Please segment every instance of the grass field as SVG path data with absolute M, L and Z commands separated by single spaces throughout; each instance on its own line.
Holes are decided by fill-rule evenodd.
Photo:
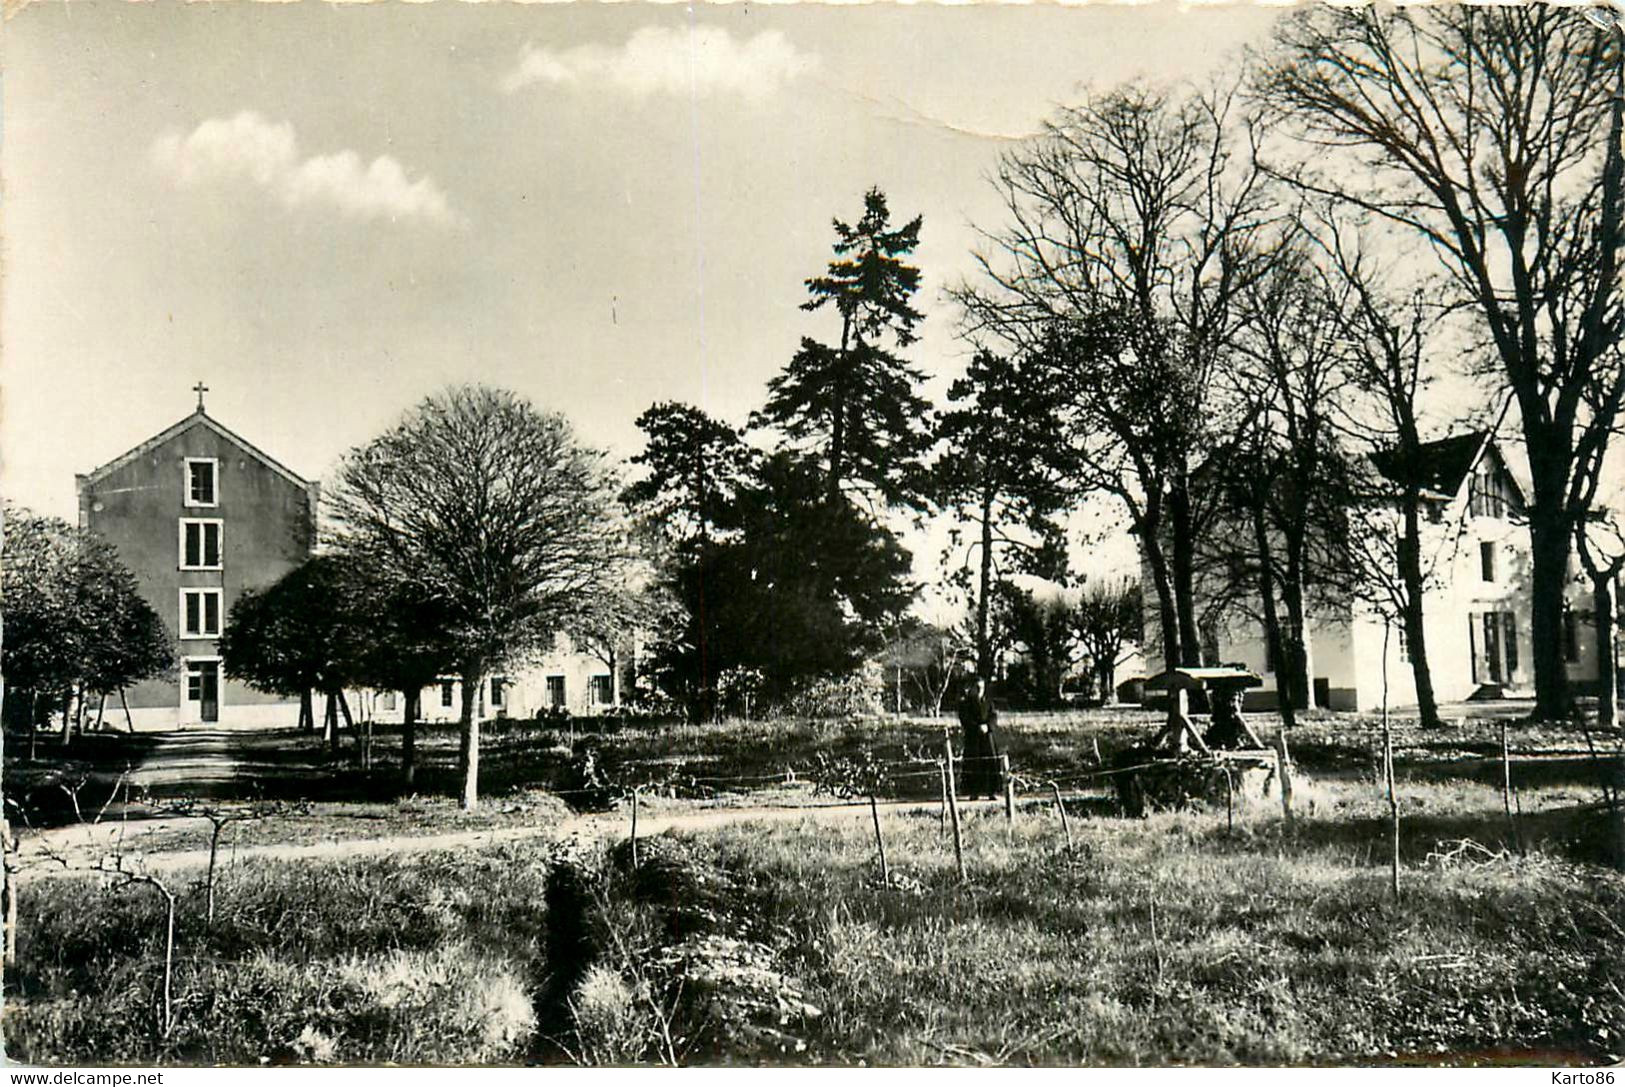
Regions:
M 396 839 L 461 829 L 534 828 L 538 836 L 506 845 L 295 863 L 224 855 L 212 925 L 194 871 L 159 874 L 178 898 L 172 1027 L 162 1029 L 164 899 L 154 888 L 73 875 L 23 880 L 18 964 L 6 970 L 4 1031 L 10 1059 L 38 1063 L 750 1063 L 921 1064 L 1596 1063 L 1620 1060 L 1625 1022 L 1625 840 L 1599 798 L 1604 770 L 1577 729 L 1513 727 L 1516 831 L 1502 809 L 1499 720 L 1470 720 L 1431 732 L 1397 721 L 1402 898 L 1389 897 L 1387 807 L 1378 779 L 1373 721 L 1325 714 L 1292 734 L 1300 774 L 1291 826 L 1274 802 L 1242 805 L 1232 826 L 1223 808 L 1118 817 L 1105 779 L 1081 779 L 1068 800 L 1072 850 L 1046 791 L 1023 792 L 1013 824 L 994 806 L 965 813 L 966 883 L 958 882 L 947 829 L 931 806 L 881 815 L 893 878 L 882 885 L 868 816 L 823 809 L 771 824 L 749 821 L 752 804 L 811 801 L 805 770 L 822 759 L 932 757 L 940 747 L 943 721 L 789 722 L 617 727 L 585 735 L 514 721 L 488 734 L 484 808 L 461 814 L 438 789 L 455 769 L 454 730 L 427 728 L 417 794 L 398 795 L 390 734 L 380 734 L 372 770 L 324 758 L 308 736 L 270 737 L 273 791 L 315 798 L 302 812 L 230 826 L 223 847 L 363 838 Z M 1088 773 L 1147 733 L 1147 715 L 1126 710 L 1006 718 L 1007 750 L 1029 784 Z M 594 824 L 607 837 L 560 843 L 546 833 L 571 817 L 569 788 L 589 747 L 613 786 L 643 785 L 649 812 L 715 811 L 729 826 L 643 840 L 635 870 L 622 819 Z M 52 761 L 8 766 L 8 796 L 20 780 L 45 797 L 67 781 L 138 763 L 146 738 L 89 737 Z M 143 842 L 150 853 L 206 843 L 208 823 L 184 820 Z M 896 782 L 893 793 L 935 795 L 931 782 Z
M 1608 828 L 1580 785 L 1531 785 L 1525 796 L 1524 857 L 1511 847 L 1496 786 L 1467 777 L 1409 776 L 1402 783 L 1402 900 L 1389 899 L 1384 800 L 1368 774 L 1306 780 L 1293 827 L 1272 806 L 1247 805 L 1232 829 L 1221 809 L 1118 819 L 1084 797 L 1071 808 L 1071 852 L 1052 807 L 1033 796 L 1010 825 L 995 807 L 965 815 L 967 883 L 958 884 L 948 832 L 932 812 L 882 817 L 893 880 L 881 885 L 868 820 L 753 825 L 643 840 L 636 871 L 626 841 L 547 843 L 324 863 L 247 862 L 224 870 L 212 927 L 195 884 L 169 876 L 180 897 L 173 1029 L 160 1030 L 163 902 L 155 891 L 63 877 L 24 886 L 19 965 L 7 971 L 6 1052 L 20 1062 L 453 1062 L 965 1064 L 1594 1063 L 1618 1060 L 1625 1023 L 1625 876 L 1568 858 Z

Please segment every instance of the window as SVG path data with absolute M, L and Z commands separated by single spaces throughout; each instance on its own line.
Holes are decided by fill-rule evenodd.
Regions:
M 560 708 L 564 707 L 566 699 L 565 677 L 561 675 L 547 677 L 546 681 L 548 705 L 551 707 Z
M 504 694 L 505 680 L 499 677 L 493 677 L 490 681 L 490 704 L 493 708 L 504 706 Z
M 1410 658 L 1409 651 L 1408 639 L 1405 627 L 1400 625 L 1395 628 L 1397 632 L 1397 643 L 1399 660 L 1403 662 L 1409 662 Z
M 1263 631 L 1264 663 L 1264 673 L 1272 673 L 1276 672 L 1276 665 L 1274 645 L 1270 637 L 1267 625 Z
M 592 704 L 598 706 L 606 706 L 613 703 L 613 688 L 611 675 L 606 673 L 591 676 L 590 696 Z
M 1566 608 L 1563 616 L 1564 638 L 1564 658 L 1567 663 L 1577 663 L 1580 659 L 1579 632 L 1579 617 L 1574 611 Z
M 1505 672 L 1507 681 L 1511 682 L 1519 667 L 1519 657 L 1516 614 L 1505 611 L 1502 615 L 1505 662 Z
M 181 589 L 181 636 L 185 638 L 218 637 L 220 632 L 222 589 Z
M 450 680 L 442 680 L 440 683 L 440 704 L 442 708 L 451 708 L 454 704 L 454 681 Z
M 1496 544 L 1492 542 L 1482 542 L 1480 546 L 1481 564 L 1481 577 L 1484 582 L 1495 582 L 1497 573 L 1496 566 Z
M 201 701 L 203 688 L 203 677 L 200 669 L 197 665 L 189 663 L 187 675 L 187 697 L 189 701 Z
M 218 520 L 181 519 L 180 524 L 180 569 L 221 569 L 223 522 Z
M 212 458 L 185 458 L 185 482 L 184 505 L 191 507 L 212 507 L 218 505 L 218 490 L 217 485 L 218 461 Z
M 381 701 L 383 710 L 387 712 L 393 712 L 398 708 L 397 703 L 397 693 L 391 690 L 383 692 Z

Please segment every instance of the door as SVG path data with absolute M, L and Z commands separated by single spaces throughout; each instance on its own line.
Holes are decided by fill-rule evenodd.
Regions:
M 1483 615 L 1484 651 L 1491 683 L 1500 684 L 1505 682 L 1501 644 L 1501 621 L 1498 613 L 1490 612 Z
M 196 717 L 189 713 L 183 714 L 183 720 L 196 720 L 207 723 L 217 722 L 219 718 L 219 662 L 215 660 L 187 660 L 186 693 L 188 703 L 196 706 Z
M 219 722 L 219 662 L 202 662 L 202 687 L 200 713 L 201 721 L 206 723 Z

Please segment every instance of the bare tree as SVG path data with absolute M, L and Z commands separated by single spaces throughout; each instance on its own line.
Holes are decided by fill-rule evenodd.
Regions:
M 957 291 L 970 333 L 994 336 L 1047 360 L 1068 396 L 1073 443 L 1080 455 L 1079 484 L 1112 493 L 1124 503 L 1144 553 L 1156 599 L 1163 656 L 1168 668 L 1199 661 L 1198 617 L 1193 582 L 1195 545 L 1207 515 L 1190 483 L 1202 464 L 1246 428 L 1244 419 L 1221 418 L 1228 406 L 1217 387 L 1241 315 L 1238 293 L 1270 263 L 1279 210 L 1255 161 L 1258 133 L 1238 120 L 1233 90 L 1186 97 L 1132 84 L 1060 112 L 1040 137 L 1005 156 L 994 180 L 1006 208 L 1005 226 L 986 235 L 994 253 L 979 256 L 986 282 Z
M 1376 472 L 1359 477 L 1348 510 L 1348 560 L 1356 580 L 1381 597 L 1378 610 L 1399 620 L 1412 672 L 1420 722 L 1426 728 L 1440 725 L 1426 633 L 1426 595 L 1442 548 L 1431 545 L 1425 526 L 1442 506 L 1426 461 L 1419 407 L 1424 392 L 1446 369 L 1429 349 L 1439 343 L 1443 314 L 1417 289 L 1408 299 L 1397 297 L 1384 271 L 1376 265 L 1362 241 L 1358 218 L 1339 221 L 1328 211 L 1316 235 L 1327 258 L 1323 263 L 1328 285 L 1338 302 L 1330 312 L 1341 345 L 1351 393 L 1339 411 L 1341 428 L 1363 445 Z M 1431 544 L 1449 544 L 1447 531 Z
M 1425 8 L 1307 8 L 1284 19 L 1256 82 L 1259 96 L 1300 140 L 1305 153 L 1277 169 L 1295 185 L 1383 218 L 1422 242 L 1438 263 L 1447 305 L 1470 317 L 1479 343 L 1517 400 L 1531 476 L 1532 630 L 1537 716 L 1561 717 L 1570 707 L 1561 648 L 1562 609 L 1571 542 L 1594 498 L 1612 425 L 1625 398 L 1619 265 L 1621 205 L 1621 96 L 1625 83 L 1616 42 L 1570 10 L 1552 5 L 1485 7 L 1448 5 Z
M 546 645 L 600 590 L 621 538 L 613 515 L 615 491 L 601 455 L 579 444 L 563 416 L 541 412 L 511 392 L 480 386 L 458 386 L 423 401 L 391 430 L 345 456 L 333 491 L 334 543 L 363 557 L 369 568 L 433 602 L 444 615 L 462 683 L 460 763 L 464 809 L 478 804 L 479 727 L 474 703 L 484 677 L 495 667 L 515 663 Z
M 1126 579 L 1087 581 L 1080 591 L 1074 610 L 1073 624 L 1098 694 L 1103 702 L 1108 704 L 1114 701 L 1116 668 L 1125 661 L 1125 651 L 1130 643 L 1142 640 L 1144 627 L 1142 596 L 1138 580 Z
M 1315 708 L 1312 617 L 1326 596 L 1347 598 L 1347 561 L 1343 540 L 1343 511 L 1349 496 L 1348 463 L 1337 429 L 1337 407 L 1348 385 L 1337 323 L 1340 303 L 1311 265 L 1301 237 L 1282 249 L 1281 258 L 1242 291 L 1246 321 L 1237 340 L 1231 376 L 1253 407 L 1249 433 L 1239 437 L 1240 449 L 1216 474 L 1227 478 L 1226 493 L 1241 506 L 1262 596 L 1264 621 L 1282 683 L 1282 719 L 1290 723 L 1292 707 Z

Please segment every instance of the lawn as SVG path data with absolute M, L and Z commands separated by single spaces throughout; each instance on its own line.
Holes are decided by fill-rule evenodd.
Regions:
M 958 883 L 948 829 L 931 810 L 881 816 L 892 878 L 882 885 L 868 819 L 818 817 L 643 839 L 636 868 L 625 836 L 300 864 L 248 860 L 224 869 L 212 926 L 195 883 L 168 876 L 179 897 L 174 1026 L 160 1029 L 163 911 L 158 892 L 65 877 L 24 885 L 19 963 L 5 975 L 7 1054 L 24 1062 L 419 1062 L 895 1064 L 1598 1063 L 1619 1060 L 1625 1021 L 1625 876 L 1572 858 L 1607 820 L 1573 784 L 1530 785 L 1519 854 L 1506 829 L 1498 787 L 1466 776 L 1404 778 L 1401 900 L 1389 897 L 1385 800 L 1369 775 L 1310 777 L 1291 827 L 1273 805 L 1245 805 L 1231 827 L 1223 810 L 1168 812 L 1130 821 L 1081 796 L 1070 808 L 1070 852 L 1052 804 L 1030 795 L 1009 824 L 997 807 L 965 813 L 966 883 Z

